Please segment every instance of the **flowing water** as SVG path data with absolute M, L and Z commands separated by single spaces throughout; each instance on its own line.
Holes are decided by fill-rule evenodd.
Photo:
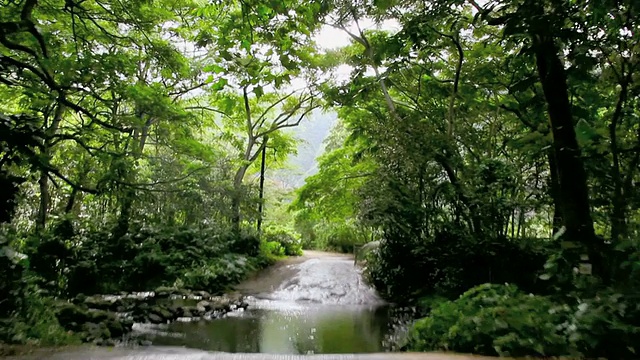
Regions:
M 289 354 L 368 353 L 389 350 L 395 336 L 393 312 L 363 280 L 352 259 L 344 256 L 324 256 L 310 258 L 300 263 L 292 264 L 280 270 L 290 273 L 274 290 L 258 292 L 248 298 L 249 308 L 245 311 L 233 312 L 221 319 L 197 322 L 175 322 L 167 325 L 141 326 L 136 327 L 139 336 L 150 341 L 155 345 L 184 346 L 206 350 L 226 352 Z M 266 279 L 258 279 L 257 284 L 270 281 Z

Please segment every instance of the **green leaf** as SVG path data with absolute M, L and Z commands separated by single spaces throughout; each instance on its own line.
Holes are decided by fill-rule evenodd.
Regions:
M 264 91 L 262 86 L 257 86 L 254 88 L 254 92 L 257 98 L 261 98 L 264 94 Z
M 251 49 L 251 45 L 252 45 L 251 41 L 247 39 L 243 39 L 241 42 L 241 47 L 246 50 L 249 51 Z
M 222 67 L 222 66 L 215 64 L 211 64 L 206 66 L 202 69 L 206 72 L 213 72 L 217 74 L 219 74 L 225 72 L 225 68 Z
M 211 89 L 215 91 L 219 91 L 223 89 L 228 83 L 228 81 L 224 78 L 220 78 L 216 83 L 212 85 Z

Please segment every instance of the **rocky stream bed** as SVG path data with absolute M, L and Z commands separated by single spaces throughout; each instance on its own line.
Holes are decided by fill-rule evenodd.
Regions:
M 248 305 L 243 296 L 237 293 L 218 296 L 214 296 L 204 291 L 194 291 L 170 288 L 159 288 L 152 292 L 130 293 L 125 293 L 114 295 L 100 295 L 88 296 L 80 295 L 70 301 L 59 303 L 56 313 L 59 321 L 65 329 L 78 335 L 85 342 L 103 346 L 112 346 L 122 343 L 136 345 L 151 345 L 148 341 L 136 339 L 133 329 L 144 324 L 167 324 L 173 322 L 188 322 L 212 320 L 225 316 L 228 312 L 246 309 Z

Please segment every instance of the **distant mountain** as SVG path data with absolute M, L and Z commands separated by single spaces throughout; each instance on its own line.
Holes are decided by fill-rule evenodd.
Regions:
M 298 154 L 290 157 L 288 162 L 288 166 L 273 172 L 267 176 L 280 183 L 284 186 L 282 187 L 296 188 L 302 186 L 305 178 L 314 174 L 318 171 L 316 158 L 324 152 L 324 146 L 323 142 L 337 121 L 337 114 L 333 112 L 324 113 L 320 111 L 315 111 L 298 126 L 284 130 L 289 132 L 299 139 Z

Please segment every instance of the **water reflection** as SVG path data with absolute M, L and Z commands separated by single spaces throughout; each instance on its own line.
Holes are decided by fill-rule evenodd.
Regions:
M 384 351 L 383 342 L 389 330 L 389 310 L 385 307 L 309 305 L 303 306 L 297 305 L 278 309 L 257 308 L 220 319 L 205 322 L 183 323 L 176 322 L 162 327 L 164 332 L 185 334 L 180 338 L 173 337 L 160 333 L 149 333 L 144 336 L 153 341 L 154 345 L 184 346 L 212 351 L 262 353 L 297 354 L 326 353 L 360 353 Z

